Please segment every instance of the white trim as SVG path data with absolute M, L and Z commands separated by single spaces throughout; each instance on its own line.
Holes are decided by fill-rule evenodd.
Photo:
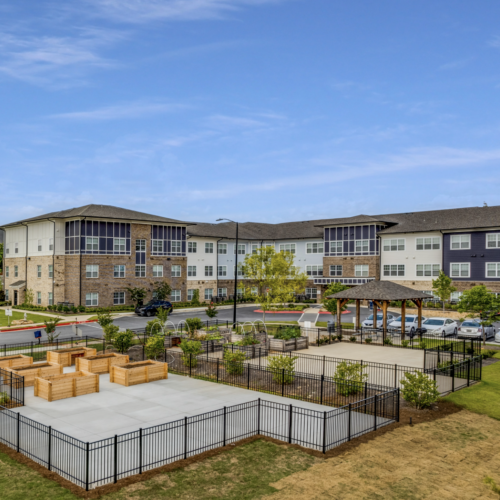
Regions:
M 470 250 L 471 248 L 471 235 L 469 234 L 459 234 L 455 235 L 450 236 L 450 250 Z M 453 248 L 453 237 L 457 237 L 460 238 L 460 248 Z M 462 238 L 466 238 L 467 237 L 468 239 L 468 248 L 462 247 Z
M 488 249 L 496 248 L 500 248 L 500 233 L 489 233 L 485 235 L 485 248 Z M 488 237 L 491 236 L 495 236 L 496 246 L 493 247 L 489 247 L 488 244 Z
M 485 265 L 485 278 L 495 278 L 500 277 L 500 262 L 486 262 Z M 496 267 L 496 272 L 495 276 L 488 276 L 488 265 L 495 265 Z
M 438 236 L 424 236 L 420 237 L 416 237 L 415 240 L 415 250 L 420 252 L 421 251 L 426 251 L 441 250 L 441 238 Z M 425 248 L 425 240 L 431 240 L 430 244 L 432 248 Z M 434 244 L 434 240 L 438 240 L 439 248 L 433 248 Z M 418 241 L 422 239 L 422 247 L 424 248 L 419 249 L 418 246 Z
M 437 263 L 420 263 L 415 265 L 415 275 L 417 278 L 424 277 L 438 277 L 441 270 L 441 264 Z M 431 274 L 426 276 L 425 272 L 426 272 L 425 266 L 431 266 L 430 270 Z M 423 274 L 421 275 L 418 274 L 418 268 L 419 266 L 423 266 L 422 271 Z M 437 274 L 434 274 L 434 266 L 438 266 L 439 269 Z
M 450 277 L 453 278 L 470 278 L 470 271 L 471 267 L 470 262 L 462 262 L 456 263 L 458 262 L 452 262 L 454 263 L 450 263 Z M 454 265 L 458 265 L 462 266 L 463 265 L 467 265 L 468 267 L 468 275 L 466 276 L 461 276 L 462 270 L 460 266 L 460 272 L 459 276 L 453 276 L 452 270 L 452 266 Z
M 406 238 L 386 238 L 382 239 L 382 251 L 388 252 L 401 251 L 405 251 L 406 249 Z M 393 251 L 391 242 L 396 240 L 396 249 L 394 250 Z M 388 245 L 389 249 L 387 251 L 385 248 L 385 243 L 389 241 Z M 401 240 L 403 243 L 403 248 L 401 249 L 399 248 Z

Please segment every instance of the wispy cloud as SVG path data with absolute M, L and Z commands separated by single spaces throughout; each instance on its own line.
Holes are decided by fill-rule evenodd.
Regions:
M 472 58 L 467 58 L 458 60 L 454 61 L 451 61 L 440 66 L 439 65 L 439 70 L 443 71 L 447 71 L 451 70 L 460 69 L 467 66 L 472 60 Z
M 488 45 L 495 48 L 500 48 L 500 36 L 498 35 L 496 35 L 489 40 Z
M 123 119 L 131 119 L 144 117 L 159 114 L 177 111 L 188 106 L 179 104 L 156 102 L 135 102 L 99 108 L 87 111 L 78 111 L 51 115 L 50 118 L 59 119 L 63 119 L 79 121 L 101 121 Z

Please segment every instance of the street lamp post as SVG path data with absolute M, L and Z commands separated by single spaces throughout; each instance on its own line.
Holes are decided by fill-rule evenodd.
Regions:
M 231 222 L 236 224 L 236 231 L 235 256 L 234 279 L 234 295 L 233 318 L 233 326 L 236 327 L 237 309 L 237 282 L 238 282 L 237 278 L 238 268 L 237 269 L 238 263 L 238 222 L 233 221 L 228 219 L 217 219 L 217 222 L 222 221 L 226 221 Z M 218 268 L 217 271 L 218 274 Z

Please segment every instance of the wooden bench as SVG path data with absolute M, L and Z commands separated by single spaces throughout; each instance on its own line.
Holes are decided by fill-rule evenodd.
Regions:
M 114 353 L 108 354 L 99 354 L 99 355 L 76 358 L 75 363 L 76 372 L 82 370 L 87 372 L 99 374 L 102 373 L 109 373 L 111 366 L 129 364 L 129 355 Z
M 21 366 L 14 368 L 7 368 L 6 370 L 14 373 L 20 376 L 24 376 L 24 386 L 27 387 L 33 386 L 36 377 L 41 377 L 59 375 L 63 373 L 63 366 L 59 364 L 50 362 L 42 362 L 44 363 L 30 364 L 32 365 Z
M 0 368 L 4 369 L 7 368 L 14 368 L 20 366 L 24 366 L 33 364 L 33 357 L 19 354 L 17 355 L 5 356 L 0 358 Z
M 128 387 L 128 386 L 146 383 L 166 379 L 168 378 L 168 364 L 155 361 L 150 360 L 144 361 L 135 362 L 120 366 L 115 365 L 110 368 L 110 382 L 117 383 Z
M 50 351 L 51 350 L 47 351 L 47 361 L 55 363 L 60 364 L 64 367 L 66 367 L 74 365 L 76 359 L 82 357 L 95 356 L 97 352 L 95 348 L 81 347 L 75 347 L 73 348 L 69 348 Z
M 39 377 L 35 377 L 34 390 L 34 395 L 43 398 L 50 402 L 63 399 L 99 392 L 99 375 L 83 371 L 78 371 L 70 373 L 55 376 Z

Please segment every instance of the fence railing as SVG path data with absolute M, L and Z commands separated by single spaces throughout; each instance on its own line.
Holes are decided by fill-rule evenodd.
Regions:
M 437 385 L 439 391 L 441 395 L 456 391 L 469 386 L 473 383 L 481 380 L 482 376 L 482 356 L 477 356 L 468 358 L 460 361 L 443 361 L 439 367 L 435 368 L 430 372 Z
M 370 432 L 399 420 L 399 390 L 392 390 L 324 412 L 262 400 L 253 401 L 147 428 L 90 443 L 81 441 L 5 408 L 0 410 L 0 442 L 21 453 L 79 486 L 88 490 L 137 474 L 257 435 L 268 436 L 289 443 L 296 444 L 326 453 L 330 449 L 363 434 Z
M 24 406 L 24 377 L 7 370 L 0 368 L 0 405 L 9 408 Z

